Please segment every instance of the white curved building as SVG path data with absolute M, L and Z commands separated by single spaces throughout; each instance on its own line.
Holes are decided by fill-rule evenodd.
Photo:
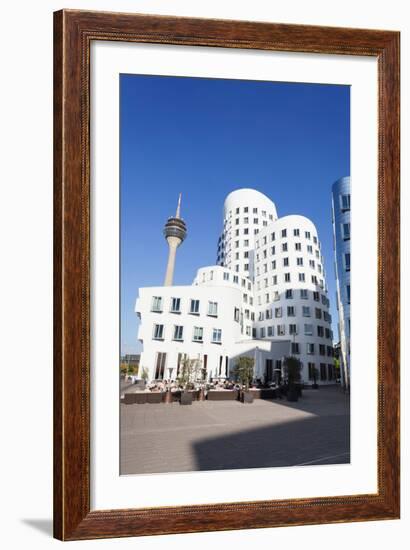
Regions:
M 304 216 L 294 215 L 278 218 L 275 205 L 270 199 L 258 191 L 245 188 L 231 192 L 224 201 L 223 231 L 218 243 L 217 265 L 200 268 L 191 286 L 171 286 L 140 289 L 136 310 L 141 319 L 139 338 L 144 344 L 140 364 L 148 369 L 151 378 L 176 378 L 182 357 L 199 358 L 206 369 L 208 379 L 229 377 L 239 355 L 251 355 L 255 360 L 255 377 L 265 381 L 276 380 L 281 376 L 284 356 L 296 355 L 303 364 L 302 379 L 306 384 L 313 380 L 317 368 L 319 383 L 334 383 L 333 352 L 331 322 L 321 247 L 314 224 Z
M 217 264 L 227 267 L 236 273 L 247 276 L 253 279 L 254 273 L 254 254 L 255 238 L 261 230 L 277 219 L 276 205 L 267 197 L 259 191 L 247 188 L 232 191 L 225 199 L 223 213 L 223 229 L 218 242 Z

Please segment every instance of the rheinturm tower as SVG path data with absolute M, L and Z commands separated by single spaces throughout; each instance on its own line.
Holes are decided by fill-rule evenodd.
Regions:
M 181 204 L 181 193 L 179 196 L 175 217 L 168 218 L 164 228 L 164 234 L 169 246 L 169 252 L 166 272 L 164 286 L 172 286 L 174 273 L 176 254 L 176 250 L 186 237 L 187 233 L 186 225 L 184 221 L 180 216 Z

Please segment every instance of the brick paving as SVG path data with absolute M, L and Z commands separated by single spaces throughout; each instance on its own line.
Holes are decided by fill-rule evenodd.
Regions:
M 255 400 L 251 405 L 237 402 L 195 402 L 190 406 L 182 406 L 177 403 L 167 404 L 121 405 L 121 474 L 157 473 L 283 466 L 311 464 L 337 464 L 350 462 L 350 427 L 349 400 L 338 387 L 322 387 L 318 390 L 304 390 L 302 398 L 296 404 L 282 400 Z

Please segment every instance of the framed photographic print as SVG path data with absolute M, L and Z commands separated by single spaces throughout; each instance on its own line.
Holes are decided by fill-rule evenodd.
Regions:
M 54 331 L 54 532 L 57 539 L 68 540 L 399 518 L 399 32 L 64 10 L 55 13 L 54 88 L 55 180 Z

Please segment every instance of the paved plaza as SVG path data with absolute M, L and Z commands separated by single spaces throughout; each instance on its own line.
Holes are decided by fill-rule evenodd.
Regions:
M 220 401 L 195 402 L 190 406 L 182 406 L 178 403 L 166 404 L 121 405 L 121 474 L 132 474 L 176 472 L 321 464 L 338 464 L 350 462 L 350 429 L 349 400 L 339 386 L 322 387 L 318 390 L 307 389 L 303 391 L 303 396 L 296 404 L 282 400 L 255 400 L 251 405 L 233 401 Z

